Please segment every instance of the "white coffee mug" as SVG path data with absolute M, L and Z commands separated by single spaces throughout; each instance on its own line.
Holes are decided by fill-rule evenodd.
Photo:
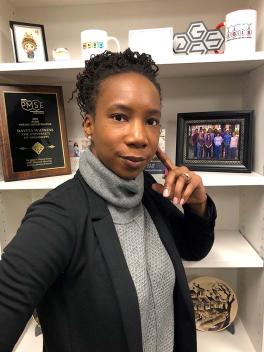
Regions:
M 256 32 L 257 18 L 257 14 L 256 10 L 248 9 L 244 10 L 240 10 L 229 13 L 226 16 L 225 22 L 221 22 L 216 28 L 218 29 L 225 26 L 225 53 L 230 54 L 248 54 L 252 53 L 256 51 Z
M 108 41 L 113 40 L 115 43 L 117 47 L 117 51 L 120 52 L 120 44 L 117 38 L 112 36 L 108 36 L 107 32 L 103 30 L 91 29 L 87 30 L 85 30 L 81 32 L 81 40 L 82 54 L 82 58 L 85 60 L 89 60 L 91 55 L 95 53 L 95 55 L 103 53 L 108 47 Z

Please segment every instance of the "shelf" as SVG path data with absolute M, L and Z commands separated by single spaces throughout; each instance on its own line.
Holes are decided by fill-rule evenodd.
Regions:
M 264 186 L 264 176 L 261 175 L 254 172 L 252 173 L 233 173 L 211 172 L 196 172 L 201 176 L 203 180 L 204 185 L 209 187 L 214 186 L 218 187 L 221 186 Z M 19 190 L 26 189 L 30 190 L 45 189 L 52 189 L 56 187 L 62 183 L 72 178 L 75 174 L 70 174 L 68 175 L 64 175 L 51 177 L 47 177 L 17 181 L 8 182 L 0 181 L 0 190 Z M 153 175 L 157 182 L 162 183 L 164 182 L 161 175 Z
M 70 175 L 65 175 L 49 177 L 30 179 L 18 181 L 4 182 L 6 181 L 0 181 L 0 191 L 3 190 L 30 190 L 53 189 L 63 183 L 70 179 L 75 175 L 72 174 L 68 174 Z
M 173 55 L 159 62 L 160 70 L 160 77 L 163 78 L 201 76 L 230 75 L 237 75 L 249 72 L 264 64 L 264 52 L 257 52 L 254 54 L 241 56 L 235 56 L 224 54 L 190 55 Z M 84 69 L 84 60 L 69 60 L 67 61 L 50 61 L 38 63 L 0 63 L 0 79 L 2 82 L 16 80 L 19 78 L 20 81 L 28 82 L 34 78 L 38 80 L 38 84 L 55 83 L 71 82 L 75 81 L 77 73 Z
M 235 322 L 235 334 L 233 335 L 226 330 L 219 332 L 197 332 L 198 348 L 198 352 L 212 352 L 212 345 L 214 352 L 221 352 L 225 351 L 232 352 L 256 352 L 241 321 L 238 317 Z M 42 334 L 35 338 L 35 322 L 31 319 L 19 341 L 16 346 L 13 352 L 42 352 Z
M 157 63 L 160 65 L 160 77 L 168 78 L 175 77 L 183 77 L 206 76 L 240 75 L 251 71 L 264 64 L 264 52 L 255 52 L 254 54 L 246 55 L 241 56 L 241 55 L 214 54 L 200 55 L 174 55 L 169 59 L 165 59 L 161 62 Z
M 219 230 L 215 232 L 215 241 L 212 249 L 208 255 L 203 260 L 199 261 L 183 261 L 185 268 L 263 268 L 263 261 L 259 255 L 241 234 L 237 231 Z
M 264 186 L 264 176 L 261 175 L 255 172 L 249 173 L 235 173 L 215 172 L 197 172 L 201 177 L 205 186 L 218 186 L 216 187 L 223 186 Z
M 216 172 L 199 172 L 195 172 L 202 177 L 203 183 L 206 187 L 217 186 L 215 187 L 228 186 L 264 186 L 264 176 L 261 175 L 255 172 L 249 173 L 238 173 Z M 164 183 L 162 175 L 153 175 L 157 182 Z
M 12 83 L 12 81 L 19 81 L 21 84 L 34 82 L 34 78 L 37 82 L 37 84 L 60 84 L 68 82 L 74 82 L 78 73 L 83 70 L 84 66 L 84 60 L 69 60 L 67 61 L 49 61 L 37 63 L 0 63 L 0 77 L 1 83 Z
M 240 319 L 238 317 L 235 321 L 235 334 L 233 335 L 226 330 L 218 332 L 197 332 L 198 352 L 256 352 L 255 348 L 254 348 L 248 335 Z

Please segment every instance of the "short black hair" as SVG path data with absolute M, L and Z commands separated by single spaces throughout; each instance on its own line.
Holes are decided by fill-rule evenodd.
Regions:
M 157 81 L 157 77 L 159 69 L 149 54 L 134 52 L 129 48 L 123 52 L 115 53 L 107 50 L 98 55 L 92 55 L 90 59 L 85 61 L 85 69 L 77 75 L 76 90 L 73 92 L 77 92 L 77 103 L 80 109 L 81 114 L 83 118 L 88 114 L 95 115 L 97 97 L 99 92 L 101 82 L 110 76 L 117 74 L 132 72 L 138 73 L 149 79 L 157 89 L 161 97 L 161 91 L 159 83 Z

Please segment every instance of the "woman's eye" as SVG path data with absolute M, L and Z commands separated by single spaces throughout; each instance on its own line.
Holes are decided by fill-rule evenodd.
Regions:
M 159 121 L 159 120 L 152 118 L 147 120 L 147 124 L 151 126 L 158 126 L 160 124 Z
M 122 122 L 126 121 L 126 116 L 122 114 L 112 114 L 111 116 L 115 121 Z

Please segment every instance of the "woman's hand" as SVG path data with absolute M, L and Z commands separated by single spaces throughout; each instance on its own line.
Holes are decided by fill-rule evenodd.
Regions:
M 179 167 L 175 166 L 166 154 L 158 147 L 156 154 L 157 156 L 168 170 L 167 174 L 165 176 L 165 181 L 164 186 L 155 182 L 152 186 L 152 189 L 160 193 L 165 197 L 170 199 L 175 205 L 178 204 L 182 205 L 187 204 L 191 207 L 194 212 L 201 216 L 203 216 L 205 213 L 207 201 L 207 197 L 203 183 L 201 177 L 183 166 Z

